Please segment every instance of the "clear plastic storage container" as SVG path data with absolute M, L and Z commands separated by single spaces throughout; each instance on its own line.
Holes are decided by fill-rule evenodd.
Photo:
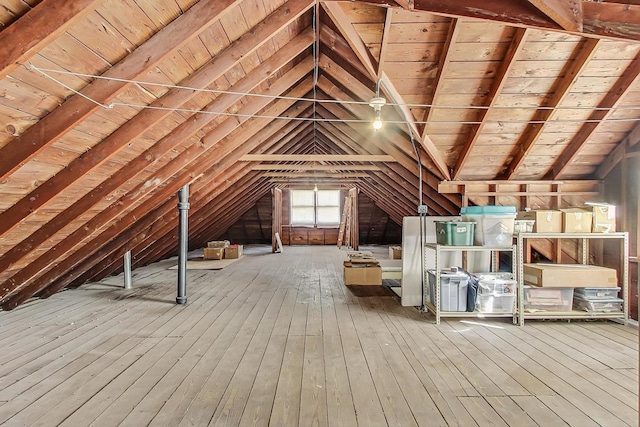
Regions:
M 582 296 L 586 299 L 590 300 L 597 299 L 605 299 L 618 298 L 618 295 L 621 289 L 620 287 L 587 287 L 583 288 L 575 288 L 574 293 Z
M 515 206 L 474 206 L 470 207 L 463 207 L 461 210 L 462 220 L 466 222 L 476 222 L 474 237 L 474 241 L 476 245 L 489 246 L 510 246 L 512 242 L 516 212 Z
M 524 293 L 524 311 L 548 311 L 567 312 L 572 311 L 573 301 L 573 293 L 574 289 L 567 287 L 563 288 L 541 287 L 530 286 L 526 285 L 523 289 Z
M 623 300 L 619 298 L 599 299 L 587 299 L 579 294 L 574 294 L 574 309 L 590 312 L 621 312 L 622 308 Z

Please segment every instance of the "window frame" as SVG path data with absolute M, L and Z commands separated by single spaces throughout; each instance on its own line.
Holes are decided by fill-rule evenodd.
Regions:
M 291 226 L 296 227 L 332 228 L 336 228 L 340 226 L 341 208 L 341 190 L 337 189 L 327 189 L 317 190 L 313 189 L 309 190 L 305 189 L 292 189 L 290 192 L 290 201 L 289 205 L 290 209 L 289 217 Z M 295 207 L 300 208 L 313 208 L 313 222 L 309 222 L 293 221 Z M 335 208 L 337 212 L 337 222 L 319 222 L 319 208 Z M 307 204 L 294 204 L 295 192 L 313 192 L 313 205 Z M 337 204 L 319 204 L 319 195 L 323 192 L 335 192 L 337 195 Z

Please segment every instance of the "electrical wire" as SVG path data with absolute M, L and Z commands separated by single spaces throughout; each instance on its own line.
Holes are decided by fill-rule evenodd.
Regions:
M 313 102 L 314 99 L 307 98 L 270 95 L 193 87 L 127 79 L 60 70 L 37 67 L 30 63 L 28 69 L 36 71 L 71 91 L 85 97 L 81 92 L 68 86 L 49 75 L 51 73 L 88 78 L 114 81 L 145 86 L 154 86 L 169 89 L 185 90 L 205 93 L 238 95 L 250 97 L 278 99 Z M 640 110 L 640 106 L 591 107 L 587 106 L 559 106 L 555 107 L 538 105 L 520 106 L 457 105 L 435 104 L 401 103 L 394 102 L 385 104 L 392 106 L 406 106 L 412 108 L 419 108 L 477 110 L 553 110 L 557 111 L 568 110 L 609 111 L 633 111 Z M 314 102 L 332 104 L 357 105 L 369 105 L 369 101 L 357 101 L 326 99 L 316 99 Z M 110 107 L 87 97 L 91 101 L 106 108 Z M 472 122 L 467 121 L 455 123 L 475 124 L 481 122 Z M 314 80 L 317 80 L 317 70 L 314 70 Z M 376 91 L 380 91 L 378 82 Z

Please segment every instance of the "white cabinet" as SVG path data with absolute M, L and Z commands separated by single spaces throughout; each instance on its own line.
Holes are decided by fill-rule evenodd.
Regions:
M 612 319 L 627 323 L 629 310 L 628 287 L 629 276 L 628 271 L 629 253 L 627 232 L 616 232 L 614 233 L 520 233 L 516 235 L 517 259 L 516 258 L 517 276 L 519 281 L 518 294 L 518 306 L 517 315 L 520 325 L 523 325 L 525 319 Z M 579 241 L 581 256 L 581 264 L 588 264 L 590 251 L 589 244 L 595 240 L 618 240 L 620 244 L 620 263 L 618 269 L 618 285 L 621 289 L 624 310 L 611 312 L 591 312 L 575 310 L 567 311 L 541 311 L 527 312 L 524 307 L 523 264 L 528 261 L 525 256 L 525 248 L 528 242 L 534 239 L 573 239 Z
M 497 312 L 493 311 L 485 312 L 476 311 L 472 312 L 463 311 L 443 311 L 441 306 L 442 278 L 442 270 L 451 267 L 447 261 L 451 259 L 451 255 L 456 254 L 460 255 L 463 260 L 468 260 L 468 264 L 475 264 L 473 273 L 477 273 L 498 270 L 499 252 L 510 252 L 512 261 L 512 271 L 516 271 L 515 260 L 515 246 L 501 247 L 477 246 L 450 246 L 427 243 L 425 244 L 423 278 L 423 299 L 425 309 L 435 314 L 436 324 L 440 323 L 440 317 L 473 317 L 477 318 L 494 317 L 512 317 L 514 324 L 517 323 L 517 312 L 515 303 L 517 298 L 510 298 L 511 306 L 508 312 Z M 435 284 L 433 297 L 431 299 L 428 273 L 429 269 L 435 270 Z M 472 263 L 478 259 L 487 259 L 487 255 L 490 260 L 483 271 L 479 271 L 479 262 Z M 517 286 L 516 295 L 520 286 Z

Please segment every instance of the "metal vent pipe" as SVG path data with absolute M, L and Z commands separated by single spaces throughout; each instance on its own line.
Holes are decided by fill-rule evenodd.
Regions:
M 188 211 L 190 206 L 188 202 L 189 194 L 189 185 L 187 184 L 180 189 L 178 193 L 179 226 L 178 271 L 178 281 L 176 303 L 179 304 L 187 304 L 186 287 L 186 281 L 188 242 Z

